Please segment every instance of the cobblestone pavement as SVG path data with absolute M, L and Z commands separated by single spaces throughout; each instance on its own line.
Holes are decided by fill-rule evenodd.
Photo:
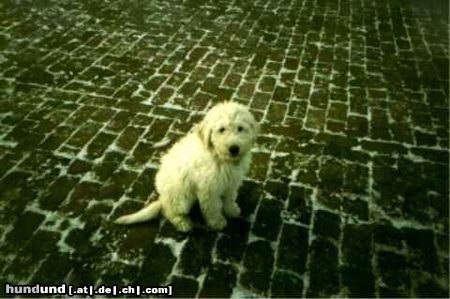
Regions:
M 193 297 L 289 296 L 302 297 L 352 296 L 448 296 L 449 134 L 448 4 L 439 1 L 341 0 L 255 0 L 204 0 L 18 1 L 0 1 L 0 282 L 87 285 L 172 285 L 176 296 Z M 179 234 L 164 219 L 127 228 L 113 225 L 111 219 L 141 207 L 146 200 L 156 197 L 152 182 L 162 153 L 191 127 L 214 103 L 230 99 L 246 104 L 263 124 L 251 171 L 240 191 L 239 200 L 244 215 L 219 233 L 206 229 L 198 212 L 193 214 L 198 226 L 193 233 Z

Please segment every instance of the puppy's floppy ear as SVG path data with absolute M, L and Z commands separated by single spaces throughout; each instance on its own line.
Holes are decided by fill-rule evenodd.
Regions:
M 260 131 L 260 123 L 253 118 L 253 122 L 252 120 L 251 125 L 255 133 L 256 136 Z
M 255 118 L 251 112 L 247 110 L 246 112 L 247 116 L 246 117 L 247 121 L 252 129 L 254 133 L 255 136 L 258 135 L 258 134 L 260 130 L 260 124 Z
M 260 130 L 260 125 L 258 121 L 257 123 L 257 121 L 253 119 L 252 123 L 251 121 L 250 124 L 253 131 L 252 138 L 253 143 L 254 142 L 256 142 L 257 138 L 258 135 Z
M 211 149 L 213 148 L 212 137 L 211 139 L 212 132 L 211 128 L 209 126 L 207 121 L 205 120 L 204 120 L 198 124 L 197 127 L 197 132 L 202 142 L 205 146 L 206 148 Z

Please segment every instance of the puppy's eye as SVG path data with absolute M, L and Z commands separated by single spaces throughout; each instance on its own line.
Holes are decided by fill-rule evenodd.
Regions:
M 241 126 L 240 126 L 237 128 L 238 132 L 242 132 L 243 131 L 243 127 Z
M 219 132 L 222 133 L 226 130 L 224 129 L 226 128 L 222 127 L 220 129 L 219 127 Z

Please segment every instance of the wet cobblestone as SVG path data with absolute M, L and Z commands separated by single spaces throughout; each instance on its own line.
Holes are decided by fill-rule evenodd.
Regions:
M 449 225 L 449 137 L 448 4 L 443 1 L 302 0 L 212 1 L 205 0 L 93 1 L 9 1 L 0 2 L 0 283 L 96 285 L 173 285 L 175 297 L 330 297 L 448 297 Z M 231 221 L 220 234 L 207 229 L 196 211 L 196 230 L 189 234 L 178 233 L 164 220 L 121 228 L 110 223 L 117 216 L 137 209 L 156 196 L 153 183 L 160 156 L 218 101 L 236 100 L 248 106 L 262 124 L 252 168 L 238 195 L 243 217 Z

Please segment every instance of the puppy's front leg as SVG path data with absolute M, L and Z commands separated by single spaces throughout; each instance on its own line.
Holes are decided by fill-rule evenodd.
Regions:
M 220 198 L 217 194 L 210 193 L 208 194 L 199 194 L 199 200 L 200 208 L 202 212 L 204 218 L 208 226 L 216 230 L 222 230 L 226 226 L 227 222 L 225 218 L 222 213 L 222 202 Z
M 232 188 L 224 194 L 224 198 L 223 209 L 224 214 L 229 217 L 237 217 L 240 215 L 241 211 L 239 207 L 236 202 L 237 197 L 238 193 L 237 188 Z

